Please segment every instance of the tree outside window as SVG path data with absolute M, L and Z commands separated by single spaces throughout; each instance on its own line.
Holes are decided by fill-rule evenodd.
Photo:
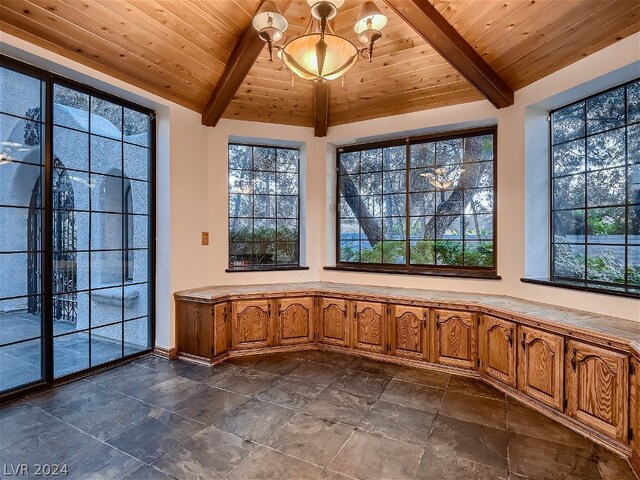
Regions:
M 495 223 L 495 190 L 494 177 L 496 128 L 482 129 L 421 138 L 411 138 L 379 144 L 338 148 L 338 265 L 368 269 L 388 268 L 392 270 L 459 273 L 472 272 L 495 273 L 494 227 Z
M 299 208 L 300 203 L 299 184 L 299 149 L 291 148 L 229 144 L 229 270 L 245 270 L 295 268 L 299 266 Z
M 589 285 L 640 292 L 640 81 L 636 80 L 550 112 L 551 145 L 552 239 L 551 275 L 554 280 L 581 282 Z

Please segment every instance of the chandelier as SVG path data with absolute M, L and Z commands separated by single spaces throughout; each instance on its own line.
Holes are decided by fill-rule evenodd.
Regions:
M 288 70 L 302 79 L 320 81 L 337 79 L 352 68 L 361 56 L 368 52 L 369 61 L 372 61 L 374 43 L 382 37 L 381 30 L 387 22 L 386 16 L 370 1 L 366 1 L 362 6 L 357 20 L 354 26 L 359 42 L 366 46 L 359 48 L 351 41 L 333 31 L 329 22 L 336 16 L 338 8 L 343 5 L 344 0 L 306 0 L 311 8 L 312 18 L 304 34 L 287 41 L 283 46 L 275 45 L 281 40 L 288 24 L 274 1 L 268 0 L 263 2 L 252 21 L 253 27 L 258 31 L 260 38 L 267 43 L 270 57 L 273 61 L 273 50 L 277 49 L 277 54 Z
M 460 179 L 465 170 L 464 168 L 453 169 L 450 171 L 443 167 L 434 168 L 432 173 L 430 172 L 420 173 L 419 175 L 426 178 L 431 185 L 435 187 L 436 191 L 445 190 L 449 188 Z

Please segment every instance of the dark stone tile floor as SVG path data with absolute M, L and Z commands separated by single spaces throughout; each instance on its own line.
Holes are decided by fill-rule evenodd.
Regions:
M 31 475 L 35 464 L 67 465 L 67 479 L 120 479 L 292 479 L 388 479 L 392 480 L 451 479 L 532 479 L 633 480 L 628 462 L 478 381 L 432 371 L 404 367 L 328 352 L 296 352 L 235 359 L 212 367 L 148 356 L 136 361 L 19 401 L 0 407 L 0 475 L 5 479 L 19 464 L 28 464 Z

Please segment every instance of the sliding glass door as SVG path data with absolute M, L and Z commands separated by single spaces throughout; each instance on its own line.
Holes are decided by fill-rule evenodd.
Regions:
M 149 350 L 152 346 L 154 289 L 153 282 L 153 165 L 154 125 L 152 112 L 77 84 L 53 76 L 33 77 L 12 63 L 1 68 L 0 108 L 3 155 L 0 168 L 0 393 L 39 382 L 45 384 Z
M 45 172 L 44 150 L 42 141 L 45 130 L 41 113 L 44 111 L 45 83 L 42 79 L 2 67 L 0 71 L 0 321 L 0 392 L 39 382 L 44 379 L 44 350 L 43 295 L 44 233 L 43 229 L 44 205 L 43 177 Z

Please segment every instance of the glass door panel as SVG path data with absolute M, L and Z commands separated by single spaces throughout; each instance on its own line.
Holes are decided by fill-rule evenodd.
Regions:
M 150 219 L 149 171 L 151 162 L 150 116 L 124 107 L 116 102 L 81 92 L 71 87 L 54 82 L 53 89 L 54 104 L 53 155 L 55 165 L 53 219 L 54 293 L 59 292 L 54 298 L 54 378 L 123 358 L 128 355 L 149 349 L 149 263 L 148 259 Z
M 43 189 L 44 163 L 43 140 L 44 128 L 42 115 L 45 84 L 42 80 L 0 66 L 0 394 L 5 392 L 44 380 L 43 355 L 44 338 L 43 319 L 43 262 L 44 240 L 43 224 L 44 212 Z

